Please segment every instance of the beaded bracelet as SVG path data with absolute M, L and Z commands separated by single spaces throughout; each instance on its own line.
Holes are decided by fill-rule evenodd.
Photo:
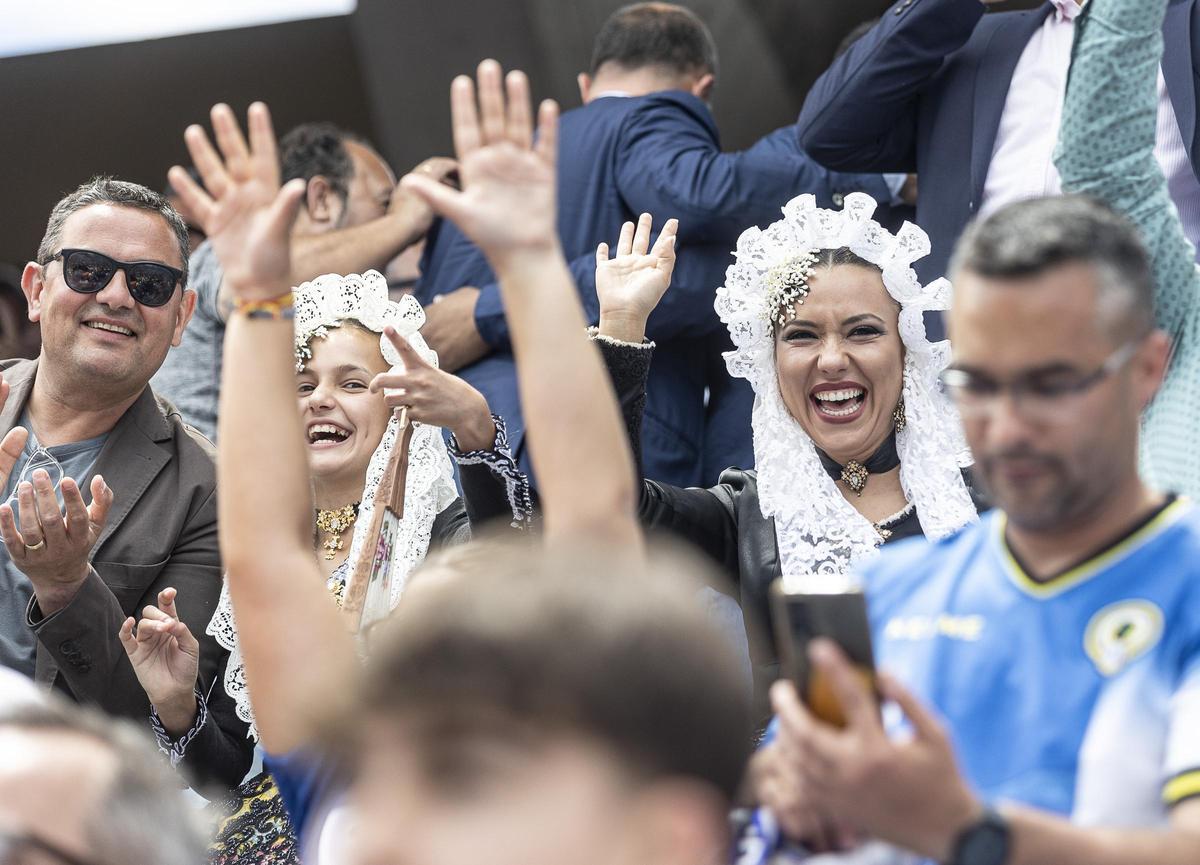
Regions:
M 237 298 L 233 300 L 233 311 L 252 319 L 290 319 L 294 317 L 293 292 L 289 291 L 276 297 L 265 300 L 248 300 Z

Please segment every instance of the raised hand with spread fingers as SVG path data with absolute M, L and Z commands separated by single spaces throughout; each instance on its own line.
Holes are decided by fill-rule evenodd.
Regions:
M 539 108 L 535 141 L 528 80 L 523 72 L 512 71 L 502 80 L 501 66 L 493 60 L 485 60 L 478 66 L 478 90 L 469 76 L 458 76 L 451 85 L 452 130 L 462 188 L 460 192 L 429 177 L 410 173 L 401 183 L 425 199 L 437 213 L 452 220 L 493 262 L 523 251 L 559 249 L 555 216 L 556 210 L 557 104 L 547 99 Z
M 556 212 L 557 105 L 543 101 L 538 113 L 535 139 L 527 76 L 514 70 L 505 77 L 498 62 L 486 59 L 477 70 L 477 83 L 462 75 L 450 87 L 453 136 L 460 167 L 461 192 L 411 174 L 403 183 L 425 199 L 436 212 L 450 219 L 486 254 L 499 280 L 517 364 L 518 386 L 526 418 L 526 438 L 539 485 L 548 538 L 581 536 L 639 549 L 641 536 L 634 514 L 634 464 L 609 377 L 586 337 L 583 310 L 558 241 Z
M 291 229 L 301 203 L 306 183 L 300 178 L 281 187 L 277 146 L 268 108 L 261 102 L 252 104 L 248 111 L 249 141 L 243 136 L 231 107 L 220 103 L 210 113 L 219 154 L 200 125 L 191 125 L 185 132 L 185 142 L 205 185 L 202 189 L 180 165 L 170 169 L 169 180 L 186 207 L 194 214 L 205 231 L 222 266 L 225 289 L 241 300 L 265 300 L 286 292 L 291 283 Z
M 677 219 L 668 219 L 651 250 L 650 243 L 653 221 L 651 214 L 645 213 L 640 216 L 636 228 L 633 222 L 624 222 L 618 242 L 615 257 L 610 257 L 608 243 L 600 243 L 596 253 L 596 288 L 600 306 L 599 333 L 623 341 L 640 343 L 644 340 L 647 320 L 669 287 L 675 264 L 675 243 L 679 224 Z

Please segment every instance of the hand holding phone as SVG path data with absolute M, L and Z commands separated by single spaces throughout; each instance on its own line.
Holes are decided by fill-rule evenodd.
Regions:
M 836 643 L 868 686 L 874 691 L 875 673 L 871 638 L 865 598 L 861 592 L 819 593 L 787 593 L 780 580 L 771 586 L 771 608 L 777 646 L 784 674 L 793 681 L 801 698 L 812 713 L 825 722 L 838 727 L 846 727 L 846 718 L 830 682 L 809 661 L 808 652 L 811 641 L 816 638 L 827 638 Z

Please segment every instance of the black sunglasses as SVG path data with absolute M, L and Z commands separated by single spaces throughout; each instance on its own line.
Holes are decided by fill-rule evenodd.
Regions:
M 94 294 L 105 288 L 119 270 L 124 272 L 129 292 L 135 301 L 147 307 L 158 307 L 167 303 L 173 295 L 176 285 L 181 283 L 183 272 L 178 269 L 156 262 L 122 262 L 92 250 L 64 248 L 41 264 L 45 265 L 57 259 L 62 258 L 64 280 L 69 288 L 79 293 Z

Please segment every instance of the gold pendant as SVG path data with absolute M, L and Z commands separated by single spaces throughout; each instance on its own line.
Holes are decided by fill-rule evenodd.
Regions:
M 869 473 L 863 464 L 855 460 L 851 460 L 843 467 L 840 478 L 843 483 L 857 495 L 861 496 L 869 478 Z
M 330 510 L 324 510 L 318 509 L 316 519 L 316 528 L 330 536 L 321 544 L 325 551 L 324 558 L 331 561 L 344 547 L 341 535 L 355 523 L 357 516 L 358 503 L 353 503 L 338 509 Z

